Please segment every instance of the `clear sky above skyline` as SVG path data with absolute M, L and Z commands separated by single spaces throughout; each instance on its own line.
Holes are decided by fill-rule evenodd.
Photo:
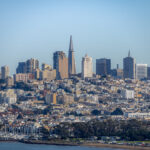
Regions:
M 150 0 L 0 0 L 0 66 L 7 65 L 11 68 L 11 73 L 15 73 L 15 70 L 19 61 L 25 61 L 30 58 L 35 58 L 39 59 L 40 63 L 44 62 L 53 65 L 53 52 L 57 50 L 63 50 L 68 56 L 69 42 L 70 35 L 72 34 L 75 53 L 76 64 L 77 71 L 80 72 L 81 68 L 81 59 L 86 53 L 93 58 L 93 62 L 95 65 L 95 58 L 111 58 L 112 62 L 112 68 L 116 67 L 117 62 L 122 68 L 122 59 L 128 55 L 128 50 L 131 49 L 131 55 L 135 58 L 137 63 L 146 63 L 150 66 Z

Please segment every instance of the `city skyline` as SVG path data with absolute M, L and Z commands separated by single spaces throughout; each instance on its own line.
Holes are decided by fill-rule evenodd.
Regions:
M 54 51 L 64 51 L 67 55 L 68 49 L 69 36 L 73 35 L 77 72 L 81 72 L 81 67 L 80 63 L 83 57 L 86 53 L 93 58 L 93 64 L 95 64 L 97 58 L 108 58 L 112 60 L 112 68 L 115 68 L 118 63 L 122 69 L 123 64 L 122 60 L 127 54 L 128 50 L 131 49 L 131 55 L 135 58 L 137 63 L 145 63 L 150 65 L 149 55 L 150 43 L 149 45 L 150 31 L 150 27 L 149 29 L 150 22 L 148 18 L 150 17 L 150 12 L 149 10 L 150 2 L 146 0 L 142 1 L 138 0 L 134 1 L 122 1 L 116 0 L 112 2 L 109 0 L 103 0 L 99 1 L 97 0 L 91 1 L 87 0 L 79 1 L 70 1 L 66 0 L 62 1 L 45 0 L 41 2 L 33 0 L 29 1 L 25 1 L 23 0 L 20 2 L 16 0 L 12 1 L 9 0 L 0 2 L 0 18 L 1 22 L 0 29 L 1 34 L 0 41 L 0 49 L 1 53 L 0 58 L 0 66 L 8 65 L 11 68 L 10 73 L 14 73 L 18 62 L 26 60 L 29 58 L 37 58 L 42 64 L 43 62 L 52 65 L 52 59 Z M 95 73 L 95 66 L 93 66 Z
M 111 75 L 110 74 L 112 75 L 113 74 L 113 70 L 115 69 L 119 69 L 124 70 L 125 68 L 124 64 L 124 60 L 130 58 L 134 59 L 134 62 L 135 60 L 133 67 L 134 65 L 134 73 L 137 71 L 135 71 L 136 65 L 143 65 L 143 63 L 138 63 L 135 58 L 131 56 L 131 52 L 129 48 L 128 55 L 129 56 L 125 56 L 122 60 L 122 62 L 123 66 L 121 68 L 118 62 L 115 67 L 112 67 L 112 61 L 111 63 L 112 59 L 111 58 L 109 59 L 105 57 L 96 59 L 94 63 L 92 63 L 93 73 L 98 74 L 100 73 L 97 73 L 97 69 L 99 69 L 103 72 L 105 70 L 106 72 L 108 71 L 105 67 L 105 69 L 103 68 L 103 70 L 100 66 L 97 68 L 97 61 L 99 60 L 106 61 L 104 60 L 110 61 L 109 64 L 109 73 L 107 74 Z M 69 63 L 70 50 L 70 46 L 71 44 L 73 48 L 72 41 L 72 35 L 70 35 L 69 52 L 68 58 L 65 52 L 63 51 L 56 51 L 53 53 L 53 57 L 52 60 L 53 60 L 52 64 L 47 64 L 48 65 L 54 69 L 57 69 L 55 68 L 55 64 L 54 57 L 55 53 L 63 53 L 66 58 L 68 66 L 67 69 L 68 67 L 68 79 L 69 77 Z M 24 66 L 26 62 L 24 62 L 26 60 L 19 62 L 18 61 L 18 65 L 17 67 L 16 65 L 15 72 L 13 73 L 10 72 L 11 68 L 7 65 L 6 64 L 0 67 L 3 67 L 1 68 L 5 67 L 9 67 L 9 71 L 11 76 L 18 73 L 28 73 L 28 71 L 26 72 L 18 72 L 18 68 L 19 67 L 20 67 L 19 65 L 23 65 L 22 67 Z M 31 60 L 31 61 L 33 60 L 34 62 L 34 60 L 38 61 L 38 65 L 36 65 L 40 68 L 37 68 L 42 70 L 43 64 L 46 64 L 45 62 L 39 62 L 39 60 L 33 57 L 30 58 L 28 58 L 27 62 Z M 73 61 L 74 62 L 73 66 L 76 66 L 74 55 L 74 51 L 72 47 L 71 53 L 72 51 L 74 56 L 70 58 L 72 60 L 73 57 Z M 82 74 L 83 69 L 81 66 L 81 70 L 77 72 L 76 71 L 76 67 L 74 67 L 75 71 L 74 75 L 80 73 Z M 80 60 L 80 64 L 82 67 L 83 56 L 81 62 Z M 147 69 L 149 68 L 148 64 L 145 63 L 144 66 L 145 64 L 147 65 Z M 22 70 L 24 68 L 19 68 L 20 69 Z M 32 68 L 27 68 L 30 69 L 34 69 Z M 63 67 L 61 67 L 62 69 L 63 71 Z M 135 74 L 134 74 L 134 76 L 137 76 Z M 92 57 L 89 58 L 93 59 Z M 87 56 L 87 54 L 84 55 Z M 35 68 L 34 72 L 36 70 Z M 128 59 L 127 62 L 128 64 Z M 103 67 L 104 67 L 105 66 L 101 66 Z M 133 78 L 134 79 L 135 77 L 133 77 Z M 94 69 L 93 67 L 94 65 Z
M 42 150 L 45 148 L 50 149 L 56 149 L 58 145 L 62 150 L 68 145 L 68 150 L 80 146 L 86 150 L 93 147 L 101 149 L 109 148 L 134 149 L 150 149 L 150 40 L 150 0 L 0 0 L 0 143 L 1 141 L 0 149 L 10 148 L 14 141 L 16 144 L 14 148 L 21 148 L 30 147 Z M 4 146 L 5 141 L 8 143 Z

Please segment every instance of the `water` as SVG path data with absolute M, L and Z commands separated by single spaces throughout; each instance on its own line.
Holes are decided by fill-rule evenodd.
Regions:
M 1 142 L 0 145 L 0 150 L 115 150 L 115 148 L 100 148 L 88 147 L 72 146 L 61 146 L 47 145 L 31 144 L 26 144 L 15 142 Z M 122 149 L 116 149 L 119 150 L 124 150 Z

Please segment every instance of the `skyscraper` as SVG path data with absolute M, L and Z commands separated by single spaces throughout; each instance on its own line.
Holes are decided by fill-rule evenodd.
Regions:
M 128 57 L 124 58 L 123 61 L 123 77 L 126 78 L 135 79 L 135 59 L 130 56 L 130 52 L 129 50 Z
M 9 76 L 9 67 L 8 66 L 5 66 L 1 67 L 1 78 L 3 79 L 7 79 Z
M 138 80 L 142 79 L 147 78 L 147 71 L 148 67 L 147 69 L 147 64 L 136 64 L 136 79 L 140 79 Z
M 53 55 L 53 68 L 56 69 L 56 79 L 61 79 L 68 78 L 68 59 L 63 51 L 56 51 Z
M 26 73 L 34 73 L 35 70 L 39 68 L 39 61 L 35 59 L 32 58 L 26 61 Z
M 70 36 L 70 43 L 69 48 L 68 61 L 68 69 L 69 77 L 74 74 L 76 74 L 75 60 L 74 56 L 74 52 L 73 45 L 72 36 Z
M 149 81 L 150 79 L 150 67 L 148 67 L 147 70 L 147 77 Z
M 86 56 L 82 58 L 82 77 L 83 79 L 87 77 L 92 77 L 93 75 L 93 74 L 92 67 L 93 69 L 92 64 L 93 66 L 92 62 L 92 58 L 87 55 L 84 55 Z
M 18 66 L 16 70 L 17 75 L 19 73 L 26 73 L 26 62 L 20 62 L 19 61 Z
M 111 73 L 111 60 L 109 59 L 103 58 L 101 59 L 96 59 L 96 74 L 103 76 L 104 75 L 110 75 Z

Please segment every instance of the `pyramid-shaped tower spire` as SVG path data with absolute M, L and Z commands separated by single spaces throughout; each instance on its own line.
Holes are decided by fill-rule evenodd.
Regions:
M 70 39 L 69 51 L 73 51 L 73 45 L 72 36 L 71 34 Z
M 130 50 L 129 48 L 128 57 L 132 56 L 130 54 Z
M 73 45 L 72 36 L 71 34 L 70 39 L 69 49 L 68 60 L 68 69 L 69 77 L 74 74 L 76 74 L 76 68 L 75 63 L 74 52 Z

